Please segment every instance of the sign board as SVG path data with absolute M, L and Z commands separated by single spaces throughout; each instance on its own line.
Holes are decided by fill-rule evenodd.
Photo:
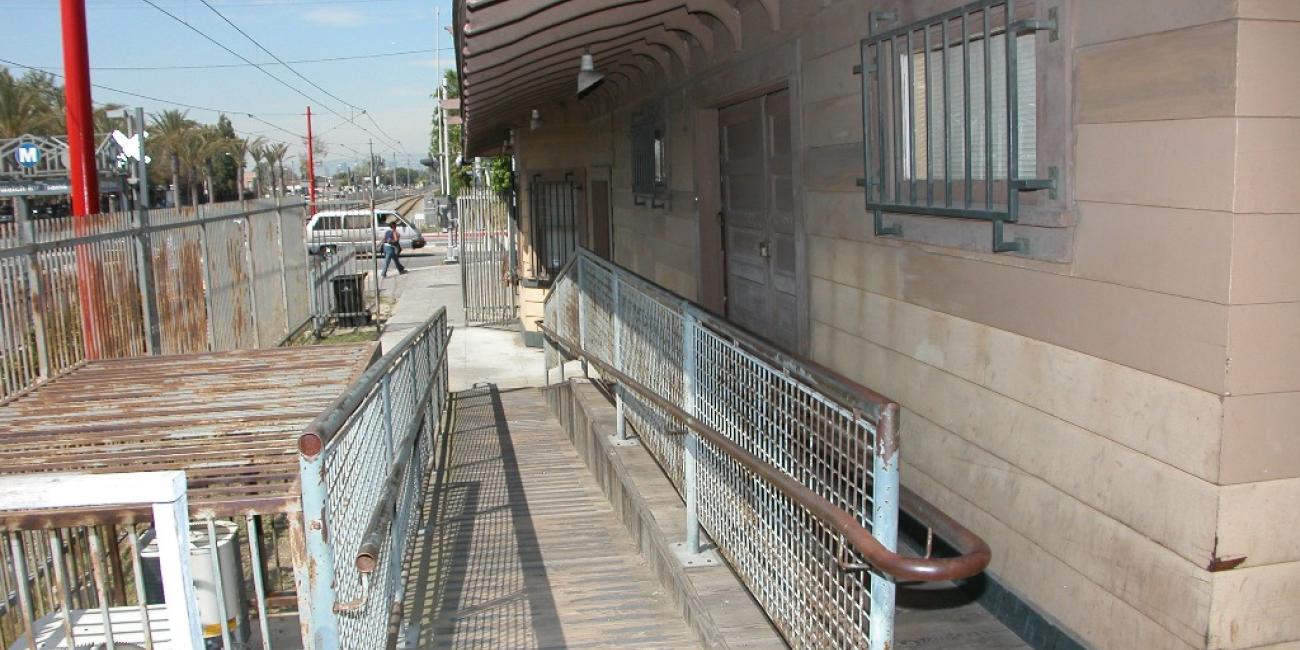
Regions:
M 31 169 L 36 167 L 40 159 L 40 148 L 33 144 L 29 143 L 22 143 L 15 149 L 15 158 L 19 165 L 26 169 Z
M 69 176 L 68 147 L 65 136 L 39 136 L 27 134 L 12 139 L 0 140 L 0 180 L 52 180 L 65 179 Z M 95 153 L 96 167 L 101 174 L 126 173 L 127 156 L 119 142 L 111 134 L 100 137 Z

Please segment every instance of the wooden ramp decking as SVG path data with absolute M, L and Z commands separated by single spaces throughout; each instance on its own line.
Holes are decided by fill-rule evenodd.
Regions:
M 673 609 L 586 468 L 547 409 L 542 394 L 533 388 L 499 391 L 494 386 L 481 386 L 455 394 L 455 422 L 444 442 L 438 473 L 431 477 L 427 519 L 413 548 L 401 646 L 409 648 L 696 648 L 700 643 Z

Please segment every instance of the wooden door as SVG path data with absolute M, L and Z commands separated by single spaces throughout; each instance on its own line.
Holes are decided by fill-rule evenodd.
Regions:
M 729 319 L 788 350 L 797 351 L 799 341 L 797 287 L 798 253 L 795 218 L 790 129 L 789 90 L 782 90 L 723 108 L 719 112 L 719 151 L 723 228 L 726 262 L 726 311 Z

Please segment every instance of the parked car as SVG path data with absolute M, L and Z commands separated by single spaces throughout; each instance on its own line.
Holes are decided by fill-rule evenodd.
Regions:
M 321 211 L 314 215 L 308 224 L 308 251 L 312 254 L 331 252 L 341 245 L 356 247 L 360 252 L 371 253 L 377 241 L 382 241 L 387 222 L 391 218 L 397 218 L 401 246 L 405 249 L 419 249 L 427 244 L 421 233 L 395 211 L 389 210 L 348 210 L 344 211 Z

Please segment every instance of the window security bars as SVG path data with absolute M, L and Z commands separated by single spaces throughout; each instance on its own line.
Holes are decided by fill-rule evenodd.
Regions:
M 310 634 L 305 647 L 319 650 L 386 647 L 392 614 L 404 591 L 403 561 L 417 529 L 427 476 L 434 462 L 437 439 L 444 433 L 449 403 L 446 349 L 450 337 L 445 308 L 440 310 L 358 378 L 328 411 L 319 416 L 299 437 L 299 462 L 307 562 L 295 562 L 300 614 Z
M 644 205 L 648 199 L 654 208 L 664 207 L 663 196 L 667 188 L 667 166 L 665 136 L 665 129 L 657 110 L 649 108 L 633 115 L 631 127 L 631 163 L 634 201 L 638 205 Z
M 1038 165 L 1036 135 L 1036 31 L 1055 29 L 1055 17 L 1043 20 L 1018 16 L 1015 0 L 981 0 L 927 19 L 870 36 L 861 42 L 861 65 L 855 69 L 862 75 L 865 188 L 866 208 L 873 213 L 875 235 L 901 235 L 901 225 L 885 226 L 884 212 L 989 220 L 992 224 L 993 252 L 1025 251 L 1025 242 L 1004 240 L 1004 224 L 1019 221 L 1021 191 L 1056 190 L 1056 169 L 1051 167 L 1047 178 L 1034 177 Z
M 555 277 L 578 249 L 578 184 L 569 173 L 562 180 L 546 181 L 540 175 L 534 176 L 529 189 L 530 199 L 531 239 L 534 258 L 533 273 L 539 279 L 549 279 Z

